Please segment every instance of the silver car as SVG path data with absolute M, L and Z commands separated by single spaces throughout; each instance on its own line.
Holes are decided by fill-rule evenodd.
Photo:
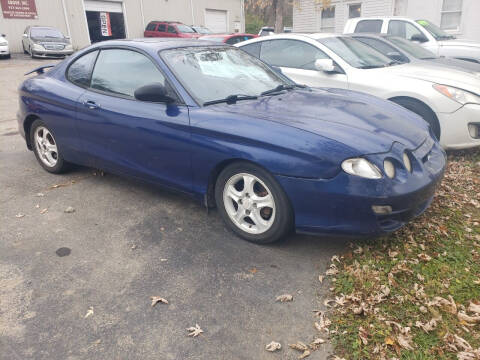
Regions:
M 50 57 L 61 58 L 72 54 L 74 51 L 69 38 L 63 35 L 61 31 L 53 27 L 35 26 L 28 26 L 25 30 L 22 39 L 23 53 L 30 54 L 32 58 L 37 57 Z
M 284 74 L 299 83 L 314 87 L 342 88 L 364 92 L 392 101 L 418 114 L 429 123 L 433 132 L 445 149 L 461 149 L 480 146 L 480 77 L 468 72 L 441 66 L 424 64 L 419 62 L 401 64 L 392 60 L 365 44 L 348 36 L 321 33 L 323 34 L 287 34 L 267 36 L 246 41 L 235 45 L 273 66 L 280 68 Z

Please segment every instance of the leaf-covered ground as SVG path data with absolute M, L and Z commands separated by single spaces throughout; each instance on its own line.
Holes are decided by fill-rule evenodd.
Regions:
M 330 309 L 328 316 L 331 324 L 328 328 L 338 358 L 351 359 L 447 359 L 480 360 L 480 150 L 450 153 L 445 177 L 430 208 L 421 216 L 403 229 L 388 237 L 352 244 L 350 251 L 339 257 L 334 257 L 327 274 L 332 286 L 332 299 L 324 302 Z

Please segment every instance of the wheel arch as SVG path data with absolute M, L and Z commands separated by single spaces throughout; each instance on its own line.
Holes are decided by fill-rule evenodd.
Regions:
M 435 122 L 438 129 L 438 134 L 435 134 L 438 138 L 439 139 L 441 135 L 441 130 L 440 123 L 438 117 L 433 109 L 428 104 L 421 100 L 417 98 L 409 96 L 395 96 L 388 99 L 389 100 L 401 106 L 403 106 L 402 101 L 408 101 L 412 102 L 428 111 L 432 117 L 432 120 Z M 407 108 L 409 110 L 413 112 L 416 112 L 412 110 Z
M 40 117 L 36 115 L 32 114 L 29 114 L 25 119 L 23 123 L 24 130 L 26 143 L 29 150 L 33 150 L 30 138 L 30 133 L 31 127 L 34 121 L 40 119 Z

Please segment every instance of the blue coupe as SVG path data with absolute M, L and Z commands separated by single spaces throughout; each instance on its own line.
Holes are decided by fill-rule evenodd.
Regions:
M 296 84 L 274 69 L 239 49 L 216 43 L 172 39 L 140 39 L 102 42 L 86 48 L 47 71 L 45 66 L 35 70 L 39 75 L 27 79 L 20 87 L 19 127 L 29 149 L 33 150 L 41 166 L 51 173 L 63 172 L 73 163 L 130 176 L 190 194 L 208 207 L 216 206 L 228 226 L 242 238 L 258 243 L 274 242 L 293 230 L 321 234 L 377 235 L 395 230 L 427 208 L 443 175 L 446 158 L 427 123 L 418 116 L 393 103 L 366 94 L 338 89 L 315 89 Z

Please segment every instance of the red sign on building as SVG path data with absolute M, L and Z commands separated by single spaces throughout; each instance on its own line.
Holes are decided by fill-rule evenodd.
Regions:
M 36 7 L 35 0 L 0 0 L 0 2 L 4 18 L 32 19 L 37 18 L 37 12 Z

